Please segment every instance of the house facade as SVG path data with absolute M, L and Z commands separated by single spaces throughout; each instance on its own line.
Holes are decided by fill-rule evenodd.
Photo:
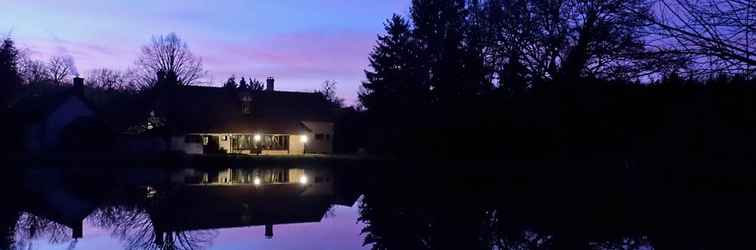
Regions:
M 159 97 L 153 107 L 154 115 L 165 121 L 165 126 L 170 132 L 169 150 L 184 152 L 190 154 L 224 154 L 284 155 L 329 154 L 333 149 L 333 119 L 327 102 L 322 95 L 315 93 L 280 91 L 274 90 L 274 78 L 268 78 L 266 89 L 260 91 L 200 86 L 183 86 Z

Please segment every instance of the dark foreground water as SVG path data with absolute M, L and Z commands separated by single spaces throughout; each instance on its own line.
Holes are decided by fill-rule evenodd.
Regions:
M 691 170 L 683 173 L 673 169 L 639 168 L 625 161 L 616 166 L 583 168 L 576 164 L 545 168 L 537 165 L 469 164 L 379 166 L 214 168 L 206 169 L 122 168 L 9 168 L 3 176 L 1 193 L 5 199 L 0 210 L 0 249 L 365 249 L 752 249 L 756 208 L 752 203 L 756 180 L 752 172 Z

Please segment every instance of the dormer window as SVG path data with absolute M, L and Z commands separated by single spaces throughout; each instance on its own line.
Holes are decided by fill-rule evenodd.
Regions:
M 249 96 L 246 95 L 242 97 L 242 113 L 247 115 L 251 114 L 252 110 L 251 104 L 252 102 L 252 98 Z

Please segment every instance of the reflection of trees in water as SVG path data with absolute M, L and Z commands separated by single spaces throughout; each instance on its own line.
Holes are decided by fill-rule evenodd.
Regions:
M 2 207 L 0 210 L 0 249 L 11 249 L 11 246 L 14 245 L 15 241 L 16 227 L 19 216 L 20 217 L 21 213 L 15 209 L 6 207 Z
M 383 193 L 373 196 L 365 195 L 360 206 L 360 221 L 366 224 L 362 231 L 365 245 L 372 245 L 372 249 L 378 250 L 391 249 L 497 249 L 520 250 L 559 249 L 601 249 L 612 250 L 653 249 L 647 237 L 622 237 L 617 239 L 609 238 L 599 241 L 584 241 L 582 237 L 565 236 L 562 231 L 556 232 L 525 227 L 521 224 L 510 220 L 510 215 L 504 216 L 496 209 L 477 209 L 474 203 L 464 207 L 448 207 L 455 205 L 438 203 L 408 203 L 394 197 L 388 198 Z M 574 225 L 577 229 L 580 225 Z
M 89 217 L 89 221 L 93 224 L 104 229 L 111 230 L 113 235 L 125 242 L 125 249 L 169 249 L 184 250 L 203 249 L 207 248 L 212 244 L 212 240 L 217 236 L 217 231 L 213 230 L 181 231 L 176 232 L 162 231 L 157 231 L 147 210 L 136 206 L 119 205 L 101 208 L 97 210 Z
M 69 243 L 68 249 L 73 249 L 78 241 L 71 238 L 72 230 L 64 225 L 55 222 L 29 213 L 23 213 L 19 217 L 15 226 L 15 242 L 11 248 L 14 249 L 32 249 L 32 241 L 40 239 L 46 239 L 51 243 L 56 244 Z
M 538 249 L 653 249 L 651 242 L 658 246 L 660 238 L 674 231 L 654 231 L 645 226 L 658 223 L 638 225 L 633 219 L 644 215 L 631 213 L 597 202 L 579 202 L 575 199 L 563 200 L 533 192 L 523 196 L 515 196 L 510 192 L 494 188 L 482 189 L 480 185 L 488 185 L 466 183 L 455 177 L 450 182 L 442 178 L 428 177 L 435 184 L 421 183 L 409 173 L 407 182 L 394 177 L 390 185 L 375 185 L 366 188 L 359 209 L 359 221 L 365 224 L 362 232 L 364 243 L 377 250 L 390 249 L 510 249 L 515 250 Z M 641 231 L 648 234 L 635 234 Z

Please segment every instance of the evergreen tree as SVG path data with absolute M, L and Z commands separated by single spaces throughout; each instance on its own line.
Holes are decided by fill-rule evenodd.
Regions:
M 493 76 L 489 79 L 496 79 L 497 87 L 509 94 L 516 94 L 525 91 L 528 85 L 527 81 L 528 75 L 523 64 L 524 57 L 522 51 L 526 45 L 526 36 L 531 33 L 529 29 L 532 29 L 531 20 L 531 15 L 528 9 L 529 0 L 489 0 L 485 3 L 483 13 L 485 38 L 484 38 L 486 62 Z
M 485 61 L 484 56 L 487 41 L 490 40 L 489 34 L 485 33 L 486 26 L 485 19 L 485 10 L 483 5 L 480 0 L 471 0 L 467 5 L 467 16 L 465 24 L 464 54 L 463 59 L 464 80 L 463 85 L 463 92 L 469 95 L 480 94 L 492 90 L 493 86 L 491 80 L 491 70 Z
M 236 89 L 238 87 L 236 81 L 235 75 L 231 75 L 233 76 L 229 77 L 225 84 L 222 86 L 225 88 L 232 89 Z
M 15 46 L 14 41 L 10 38 L 6 38 L 0 46 L 0 110 L 7 108 L 13 98 L 15 93 L 20 86 L 22 81 L 19 72 L 18 64 L 19 60 L 19 52 Z
M 433 96 L 438 103 L 449 104 L 461 101 L 459 97 L 469 97 L 475 94 L 476 84 L 466 80 L 468 76 L 464 67 L 466 50 L 464 46 L 466 15 L 465 0 L 412 0 L 411 14 L 415 27 L 413 34 L 417 41 L 424 61 L 429 66 L 428 77 L 433 88 Z
M 370 55 L 370 66 L 372 70 L 365 70 L 367 81 L 363 82 L 359 98 L 362 105 L 370 111 L 377 113 L 403 111 L 424 106 L 429 97 L 429 86 L 424 78 L 428 74 L 423 74 L 422 69 L 423 64 L 420 60 L 417 45 L 412 37 L 410 25 L 404 18 L 399 15 L 395 15 L 384 24 L 386 35 L 379 35 L 377 43 Z
M 249 85 L 247 83 L 246 79 L 243 77 L 242 77 L 239 83 L 239 84 L 238 88 L 244 90 L 245 90 L 249 89 Z

